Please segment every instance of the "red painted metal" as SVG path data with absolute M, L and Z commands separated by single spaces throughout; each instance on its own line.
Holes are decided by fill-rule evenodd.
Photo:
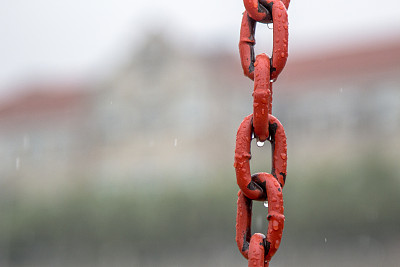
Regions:
M 271 74 L 271 80 L 276 80 L 279 75 L 284 67 L 286 63 L 288 55 L 288 22 L 287 11 L 285 5 L 279 0 L 267 0 L 268 5 L 272 5 L 273 31 L 273 46 Z
M 237 132 L 236 143 L 234 167 L 235 167 L 237 182 L 240 188 L 247 197 L 253 200 L 260 200 L 265 199 L 265 191 L 260 184 L 260 181 L 251 176 L 250 166 L 251 152 L 251 143 L 253 131 L 252 122 L 253 115 L 251 114 L 243 120 Z M 272 169 L 271 174 L 275 177 L 282 187 L 284 186 L 286 179 L 287 155 L 287 150 L 286 137 L 284 129 L 280 122 L 273 116 L 269 114 L 269 125 L 270 139 L 272 151 Z
M 245 75 L 254 81 L 253 102 L 253 113 L 245 118 L 240 125 L 237 132 L 234 165 L 238 184 L 240 188 L 238 195 L 236 226 L 236 240 L 239 250 L 248 261 L 248 266 L 268 267 L 270 260 L 280 246 L 285 219 L 284 214 L 282 190 L 286 181 L 287 155 L 286 135 L 283 127 L 277 118 L 271 115 L 272 107 L 272 82 L 276 80 L 286 63 L 288 52 L 288 32 L 287 9 L 291 0 L 243 0 L 246 10 L 243 15 L 240 33 L 239 51 L 243 70 Z M 271 173 L 258 173 L 251 175 L 250 165 L 251 153 L 251 140 L 256 137 L 260 141 L 270 141 L 272 152 L 272 168 Z M 255 34 L 256 22 L 267 23 L 273 22 L 273 49 L 271 59 L 265 54 L 254 56 Z M 268 200 L 268 230 L 266 238 L 262 233 L 251 234 L 252 200 L 262 201 Z
M 265 0 L 243 0 L 244 6 L 248 13 L 251 18 L 258 22 L 266 23 L 270 23 L 272 22 L 272 18 L 270 12 L 270 8 L 267 1 Z M 284 5 L 286 9 L 288 9 L 290 2 L 290 0 L 281 0 L 281 1 Z
M 290 0 L 280 0 L 282 1 L 282 4 L 283 2 L 287 10 L 289 8 Z
M 284 5 L 287 10 L 289 8 L 290 0 L 281 0 L 281 1 Z M 268 7 L 268 1 L 266 0 L 259 0 L 260 4 L 264 6 Z
M 268 56 L 264 54 L 261 54 L 256 57 L 255 66 L 254 90 L 253 95 L 254 100 L 253 103 L 253 122 L 254 132 L 259 141 L 265 142 L 269 135 L 269 130 L 268 117 L 271 112 L 272 106 L 272 84 L 270 81 L 270 60 Z
M 259 233 L 255 233 L 255 234 L 251 236 L 250 243 L 249 242 L 248 263 L 248 267 L 264 267 L 264 256 L 265 252 L 264 243 L 265 236 L 263 234 Z
M 243 14 L 240 32 L 239 51 L 242 66 L 245 77 L 246 76 L 253 80 L 254 78 L 254 64 L 255 58 L 254 54 L 255 36 L 255 22 L 248 14 L 246 10 Z
M 270 13 L 267 8 L 261 1 L 255 0 L 243 0 L 244 5 L 248 13 L 251 18 L 258 22 L 270 23 L 272 20 Z
M 237 207 L 236 241 L 241 254 L 247 259 L 253 264 L 257 263 L 253 266 L 265 266 L 260 264 L 265 262 L 266 266 L 278 249 L 280 245 L 285 221 L 283 203 L 282 188 L 273 175 L 265 173 L 259 173 L 255 175 L 265 187 L 268 203 L 268 213 L 267 218 L 268 222 L 267 238 L 262 234 L 257 234 L 251 235 L 252 200 L 246 197 L 242 190 L 239 190 L 238 196 Z
M 271 6 L 271 10 L 273 23 L 273 47 L 270 72 L 271 72 L 271 80 L 275 81 L 284 67 L 286 63 L 288 55 L 288 26 L 287 11 L 284 4 L 279 0 L 266 0 L 267 4 Z M 256 21 L 249 16 L 248 11 L 243 13 L 240 33 L 239 50 L 242 66 L 245 76 L 246 76 L 253 80 L 254 78 L 254 64 L 255 58 L 254 54 L 255 36 L 255 27 Z

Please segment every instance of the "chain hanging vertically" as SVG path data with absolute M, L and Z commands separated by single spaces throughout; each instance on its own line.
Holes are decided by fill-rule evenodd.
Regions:
M 248 266 L 260 266 L 267 267 L 272 257 L 280 246 L 285 219 L 284 212 L 282 190 L 286 180 L 287 154 L 286 137 L 284 129 L 278 119 L 271 115 L 272 109 L 272 86 L 285 66 L 288 54 L 288 26 L 287 9 L 291 0 L 244 0 L 245 11 L 243 15 L 240 33 L 239 49 L 242 67 L 245 75 L 254 81 L 253 102 L 253 113 L 243 120 L 237 132 L 234 165 L 238 184 L 240 188 L 238 195 L 236 226 L 236 242 L 241 253 L 248 261 Z M 250 148 L 253 137 L 262 142 L 267 140 L 271 143 L 272 153 L 272 168 L 271 173 L 258 173 L 251 175 L 250 166 L 251 153 Z M 273 49 L 271 57 L 264 54 L 254 56 L 255 34 L 255 27 L 257 22 L 273 24 Z M 260 233 L 251 234 L 252 200 L 261 201 L 268 201 L 268 230 L 266 236 Z

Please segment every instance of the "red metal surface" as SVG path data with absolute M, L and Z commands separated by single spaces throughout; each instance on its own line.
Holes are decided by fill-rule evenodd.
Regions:
M 286 9 L 288 9 L 290 2 L 290 0 L 281 0 L 281 1 L 284 5 Z M 259 0 L 260 4 L 264 6 L 268 7 L 268 1 L 266 0 Z
M 288 26 L 287 11 L 284 4 L 279 0 L 266 0 L 267 4 L 271 6 L 271 10 L 273 23 L 273 48 L 271 61 L 272 61 L 271 67 L 270 69 L 271 75 L 270 79 L 275 81 L 284 67 L 286 63 L 288 55 Z M 250 17 L 247 11 L 243 13 L 240 33 L 239 50 L 242 66 L 245 76 L 246 76 L 253 80 L 254 78 L 254 64 L 255 58 L 254 53 L 255 37 L 255 27 L 256 21 Z
M 253 122 L 254 132 L 259 141 L 265 142 L 269 135 L 269 130 L 268 117 L 271 112 L 272 106 L 272 84 L 270 81 L 270 60 L 268 56 L 264 54 L 261 54 L 256 57 L 255 66 L 254 88 L 253 97 L 254 98 L 253 105 Z
M 282 4 L 283 2 L 287 10 L 289 8 L 290 0 L 280 0 L 282 1 Z
M 267 1 L 265 0 L 243 0 L 244 6 L 248 13 L 251 18 L 258 22 L 267 23 L 268 23 L 272 22 L 272 18 L 270 12 L 270 6 L 269 6 Z M 288 9 L 290 2 L 290 0 L 281 0 L 281 1 L 284 5 L 286 9 Z
M 273 46 L 271 74 L 271 80 L 276 80 L 279 75 L 283 69 L 286 63 L 288 55 L 288 22 L 287 11 L 285 5 L 279 0 L 267 0 L 268 5 L 272 5 L 273 31 Z
M 271 22 L 271 17 L 270 13 L 267 8 L 261 1 L 255 0 L 243 0 L 244 5 L 247 11 L 249 16 L 253 19 L 258 22 L 263 22 L 268 23 L 266 22 Z
M 282 188 L 273 175 L 265 173 L 254 174 L 260 182 L 265 185 L 265 187 L 268 203 L 268 211 L 267 220 L 269 221 L 268 226 L 267 237 L 261 234 L 257 234 L 251 235 L 252 200 L 246 197 L 242 190 L 239 190 L 238 196 L 237 207 L 236 242 L 241 253 L 245 258 L 249 260 L 249 265 L 256 263 L 254 266 L 264 266 L 259 263 L 268 263 L 279 248 L 283 232 L 285 216 L 284 215 Z M 264 254 L 260 252 L 264 250 Z
M 254 78 L 254 63 L 255 57 L 254 53 L 255 37 L 255 21 L 249 17 L 246 10 L 243 14 L 240 32 L 239 51 L 242 66 L 245 77 L 246 76 L 253 80 Z
M 237 132 L 234 165 L 238 184 L 240 188 L 238 195 L 236 225 L 236 240 L 239 250 L 248 261 L 248 266 L 261 266 L 268 267 L 270 260 L 280 246 L 285 219 L 284 214 L 282 189 L 286 181 L 287 155 L 286 135 L 283 127 L 277 118 L 271 115 L 272 107 L 272 82 L 276 80 L 286 63 L 288 52 L 288 32 L 287 9 L 291 0 L 243 0 L 246 10 L 243 15 L 240 33 L 239 51 L 243 70 L 245 75 L 254 81 L 253 102 L 253 113 L 243 120 Z M 251 175 L 250 165 L 251 153 L 251 141 L 254 137 L 263 142 L 267 140 L 271 142 L 272 156 L 272 167 L 271 174 L 265 173 L 258 173 Z M 273 49 L 271 59 L 265 54 L 261 54 L 255 57 L 254 53 L 256 21 L 264 23 L 272 22 L 274 24 L 273 31 Z M 252 200 L 263 201 L 268 199 L 268 229 L 266 238 L 262 233 L 251 234 Z
M 251 149 L 251 143 L 253 130 L 252 123 L 252 115 L 249 115 L 244 119 L 239 127 L 237 134 L 236 141 L 235 158 L 234 165 L 236 173 L 237 182 L 240 188 L 247 197 L 253 200 L 258 200 L 265 199 L 265 191 L 260 184 L 259 180 L 252 178 L 250 169 Z M 286 179 L 287 155 L 287 150 L 286 137 L 284 129 L 280 122 L 273 116 L 269 114 L 269 128 L 272 153 L 272 169 L 271 174 L 275 177 L 282 187 L 284 186 Z
M 264 241 L 265 237 L 263 234 L 259 233 L 255 233 L 250 239 L 248 257 L 248 266 L 251 267 L 264 267 L 264 255 L 265 251 L 264 246 Z

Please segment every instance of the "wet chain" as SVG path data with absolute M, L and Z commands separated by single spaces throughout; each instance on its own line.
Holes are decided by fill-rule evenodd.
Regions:
M 282 190 L 286 181 L 287 153 L 286 137 L 284 129 L 279 120 L 272 115 L 272 83 L 276 81 L 284 67 L 288 56 L 288 24 L 287 9 L 291 0 L 243 0 L 246 11 L 243 14 L 240 34 L 239 51 L 244 75 L 254 80 L 253 103 L 253 112 L 243 120 L 237 132 L 234 165 L 236 173 L 237 183 L 240 189 L 238 193 L 236 227 L 236 242 L 241 253 L 248 261 L 248 266 L 256 267 L 260 266 L 267 267 L 269 262 L 280 246 L 285 221 Z M 257 173 L 252 175 L 250 169 L 251 149 L 251 142 L 254 137 L 259 142 L 270 141 L 272 151 L 272 169 L 270 173 Z M 267 54 L 254 55 L 255 35 L 256 22 L 273 24 L 273 46 L 271 58 Z M 254 201 L 268 201 L 268 230 L 266 235 L 259 233 L 251 234 L 252 203 Z

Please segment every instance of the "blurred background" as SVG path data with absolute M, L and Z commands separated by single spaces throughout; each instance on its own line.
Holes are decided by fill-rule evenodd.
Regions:
M 0 1 L 0 266 L 248 266 L 235 244 L 235 226 L 237 191 L 233 162 L 236 131 L 242 119 L 252 112 L 252 81 L 243 76 L 239 60 L 238 44 L 241 15 L 244 9 L 242 1 L 206 0 L 199 3 L 176 0 L 162 2 L 115 0 L 58 1 L 44 0 Z M 289 11 L 289 57 L 286 67 L 274 85 L 273 113 L 284 125 L 288 139 L 288 174 L 284 194 L 286 223 L 282 243 L 270 266 L 400 266 L 400 35 L 400 4 L 393 0 L 383 2 L 361 1 L 310 1 L 292 1 Z M 252 172 L 271 171 L 271 152 L 268 144 L 261 148 L 252 143 Z M 272 26 L 258 24 L 256 34 L 256 53 L 269 53 L 272 48 Z M 253 232 L 267 232 L 267 209 L 260 203 L 254 203 Z

